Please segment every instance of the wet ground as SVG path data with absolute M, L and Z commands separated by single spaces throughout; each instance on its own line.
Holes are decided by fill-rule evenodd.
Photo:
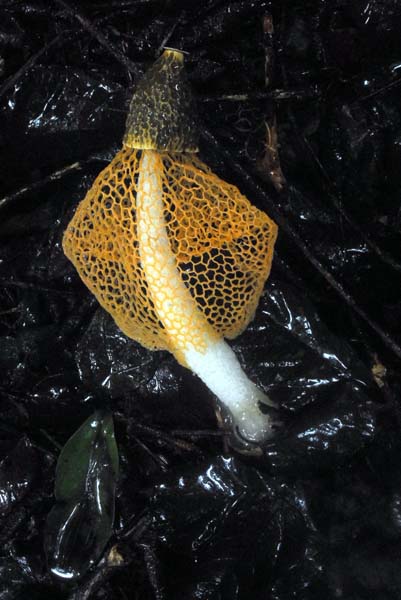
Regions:
M 22 2 L 3 0 L 0 5 L 0 396 L 0 600 L 22 599 L 261 600 L 369 599 L 400 600 L 401 578 L 397 563 L 401 547 L 401 490 L 399 403 L 401 348 L 401 252 L 400 248 L 401 120 L 401 8 L 397 0 L 205 1 L 189 8 L 187 2 L 150 0 L 107 2 Z M 97 175 L 119 150 L 132 87 L 165 45 L 189 51 L 186 62 L 201 116 L 201 158 L 222 178 L 237 185 L 250 200 L 277 221 L 280 230 L 273 268 L 253 323 L 232 345 L 250 376 L 280 404 L 285 425 L 279 437 L 265 446 L 261 457 L 246 458 L 230 450 L 217 424 L 211 394 L 167 353 L 150 353 L 123 335 L 84 286 L 61 250 L 61 236 L 76 206 Z M 94 534 L 105 526 L 91 486 L 104 483 L 106 512 L 111 510 L 116 482 L 113 452 L 100 435 L 88 441 L 88 483 L 71 509 L 77 517 L 75 534 L 48 517 L 54 509 L 55 467 L 61 448 L 91 414 L 108 422 L 112 412 L 119 459 L 114 526 L 103 554 L 104 539 Z M 48 568 L 56 561 L 70 565 L 71 580 L 55 577 Z

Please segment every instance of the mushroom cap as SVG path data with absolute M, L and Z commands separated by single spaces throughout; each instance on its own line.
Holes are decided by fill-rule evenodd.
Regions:
M 184 66 L 184 54 L 178 50 L 166 49 L 160 57 L 153 64 L 138 82 L 130 104 L 123 144 L 128 147 L 142 149 L 153 149 L 161 151 L 186 152 L 198 152 L 198 141 L 197 112 Z
M 176 259 L 177 268 L 198 307 L 219 336 L 233 338 L 243 331 L 253 317 L 261 293 L 270 271 L 277 228 L 274 222 L 263 212 L 252 206 L 236 187 L 223 181 L 193 154 L 159 153 L 157 167 L 162 182 L 165 221 L 171 249 Z M 137 230 L 136 193 L 140 164 L 141 151 L 123 148 L 100 174 L 78 207 L 64 235 L 63 242 L 64 252 L 76 267 L 81 278 L 125 334 L 150 349 L 174 350 L 153 306 L 139 254 Z

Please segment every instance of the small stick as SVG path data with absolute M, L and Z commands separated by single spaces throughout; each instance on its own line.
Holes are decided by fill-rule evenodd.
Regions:
M 58 4 L 63 8 L 72 16 L 79 21 L 83 28 L 89 32 L 93 38 L 94 38 L 111 54 L 132 74 L 138 74 L 138 69 L 137 65 L 111 43 L 102 32 L 98 30 L 95 26 L 74 7 L 73 9 L 65 0 L 55 0 L 57 4 Z
M 399 272 L 401 272 L 401 265 L 396 262 L 389 254 L 381 249 L 359 225 L 352 218 L 343 208 L 335 193 L 330 192 L 329 197 L 334 207 L 351 227 L 359 234 L 369 248 L 384 262 Z M 333 189 L 335 186 L 331 180 L 309 141 L 305 136 L 301 136 L 304 144 L 310 153 L 320 172 L 328 185 Z
M 30 57 L 27 62 L 3 83 L 0 87 L 0 98 L 33 66 L 41 56 L 47 52 L 51 48 L 59 42 L 62 37 L 67 33 L 64 31 L 59 34 L 37 52 Z
M 25 186 L 17 191 L 11 194 L 0 199 L 0 210 L 6 207 L 15 200 L 28 193 L 34 190 L 39 188 L 48 183 L 62 178 L 66 174 L 70 172 L 79 170 L 82 168 L 82 164 L 78 162 L 73 163 L 56 171 L 44 178 L 37 182 L 35 182 L 28 186 Z
M 238 94 L 206 95 L 201 94 L 197 96 L 198 101 L 206 103 L 223 101 L 236 102 L 249 102 L 259 100 L 285 101 L 290 100 L 302 100 L 312 98 L 319 95 L 318 89 L 316 87 L 313 91 L 300 89 L 301 90 L 284 90 L 280 89 L 270 90 L 264 90 L 255 92 Z
M 273 114 L 265 118 L 265 128 L 266 128 L 264 153 L 256 162 L 256 166 L 258 171 L 263 178 L 271 182 L 277 191 L 281 192 L 287 184 L 281 168 L 278 146 L 277 124 L 275 112 L 273 107 Z M 263 18 L 263 35 L 265 59 L 264 72 L 265 78 L 265 87 L 267 88 L 271 85 L 274 75 L 274 28 L 272 14 L 266 13 Z

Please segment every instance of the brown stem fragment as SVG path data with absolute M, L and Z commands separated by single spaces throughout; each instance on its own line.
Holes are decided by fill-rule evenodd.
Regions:
M 272 109 L 270 109 L 270 115 L 265 117 L 264 123 L 266 132 L 264 143 L 264 150 L 262 155 L 256 162 L 256 168 L 262 178 L 267 181 L 271 182 L 276 190 L 280 192 L 284 189 L 286 182 L 281 168 L 278 147 L 277 123 L 274 104 Z M 265 88 L 270 87 L 274 77 L 274 26 L 272 14 L 266 12 L 262 19 L 264 53 L 265 57 L 264 66 L 264 76 Z

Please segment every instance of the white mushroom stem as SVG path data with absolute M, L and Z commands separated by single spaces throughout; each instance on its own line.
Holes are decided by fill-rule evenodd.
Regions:
M 144 150 L 142 155 L 137 190 L 137 231 L 141 264 L 148 284 L 148 289 L 156 312 L 170 340 L 170 346 L 177 359 L 199 376 L 231 414 L 240 435 L 253 442 L 259 442 L 269 437 L 272 432 L 272 422 L 268 415 L 262 413 L 258 403 L 273 405 L 269 399 L 244 373 L 235 354 L 225 341 L 219 338 L 196 305 L 177 268 L 176 258 L 172 251 L 168 237 L 164 213 L 163 195 L 160 164 L 161 158 L 157 152 L 150 150 Z

